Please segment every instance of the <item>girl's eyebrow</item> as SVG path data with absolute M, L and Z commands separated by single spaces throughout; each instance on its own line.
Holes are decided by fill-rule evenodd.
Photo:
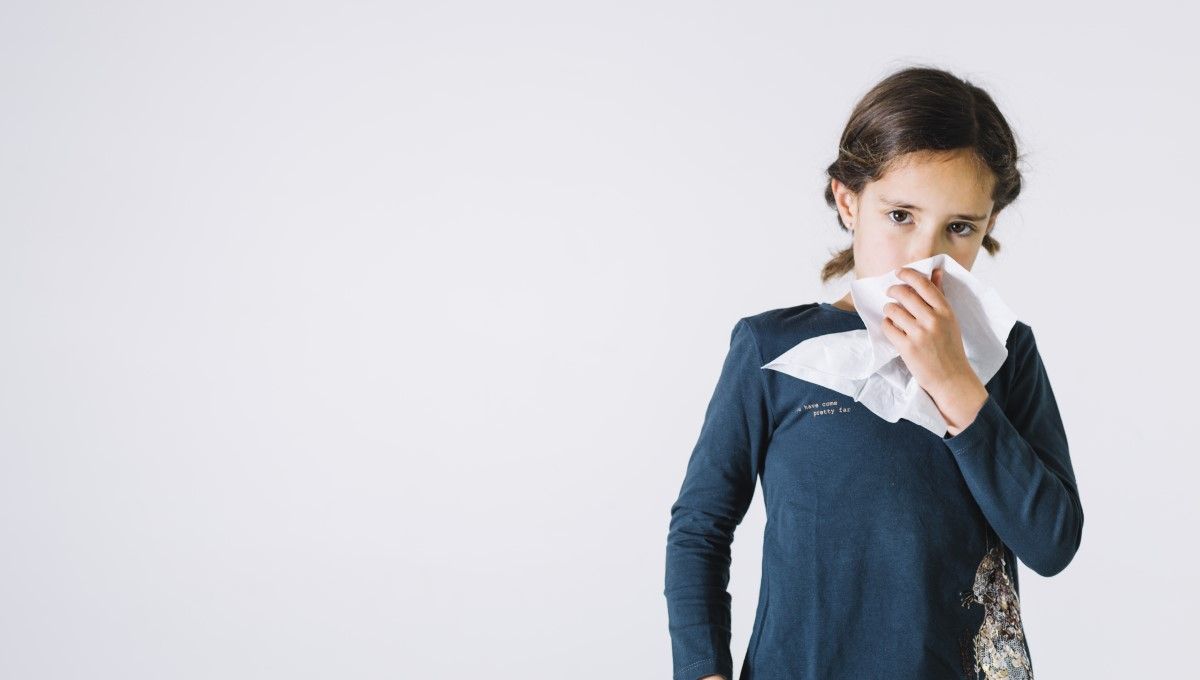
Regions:
M 918 211 L 922 210 L 914 205 L 880 196 L 880 200 L 887 204 L 900 208 Z M 981 221 L 986 219 L 987 215 L 977 215 L 960 213 L 952 216 L 956 219 L 963 219 L 975 221 Z

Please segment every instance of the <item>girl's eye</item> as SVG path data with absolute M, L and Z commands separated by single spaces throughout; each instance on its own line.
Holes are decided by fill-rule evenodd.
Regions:
M 951 224 L 952 232 L 960 236 L 968 236 L 976 231 L 976 227 L 970 223 L 962 222 Z M 901 223 L 907 220 L 896 220 L 893 216 L 897 214 L 908 216 L 909 214 L 907 211 L 898 209 L 889 211 L 888 215 L 894 222 Z M 963 230 L 954 230 L 954 226 L 960 226 L 966 228 Z

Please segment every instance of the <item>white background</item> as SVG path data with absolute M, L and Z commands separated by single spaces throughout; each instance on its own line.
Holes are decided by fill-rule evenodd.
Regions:
M 1166 677 L 1189 667 L 1197 631 L 1195 450 L 1197 180 L 1195 18 L 1145 3 L 1117 14 L 1105 6 L 900 5 L 674 2 L 5 2 L 0 9 L 0 636 L 2 678 L 670 678 L 671 663 L 662 575 L 668 518 L 736 319 L 763 310 L 841 297 L 848 281 L 822 288 L 818 269 L 847 240 L 821 193 L 849 109 L 874 82 L 907 65 L 941 66 L 989 90 L 1015 129 L 1025 156 L 1025 190 L 997 222 L 998 258 L 981 253 L 975 268 L 1035 330 L 1065 421 L 1086 518 L 1081 550 L 1067 570 L 1047 580 L 1021 567 L 1023 616 L 1039 678 Z M 740 666 L 757 602 L 763 513 L 759 495 L 733 544 L 734 660 Z

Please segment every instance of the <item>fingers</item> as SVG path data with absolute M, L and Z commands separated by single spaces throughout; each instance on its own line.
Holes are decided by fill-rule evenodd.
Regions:
M 911 330 L 915 330 L 916 318 L 902 305 L 895 302 L 887 302 L 882 309 L 884 315 L 885 329 L 889 323 L 897 330 L 905 334 Z M 916 295 L 909 290 L 908 295 Z
M 914 317 L 922 317 L 929 311 L 944 312 L 945 308 L 944 298 L 938 285 L 917 271 L 907 267 L 902 267 L 897 272 L 897 277 L 902 280 L 905 284 L 895 284 L 887 289 L 887 295 L 901 301 Z M 934 270 L 934 274 L 940 280 L 939 270 Z

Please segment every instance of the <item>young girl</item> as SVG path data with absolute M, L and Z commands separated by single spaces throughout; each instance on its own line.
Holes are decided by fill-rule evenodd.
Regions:
M 1020 617 L 1017 558 L 1040 576 L 1054 576 L 1069 564 L 1080 545 L 1083 514 L 1060 414 L 1030 326 L 1018 320 L 1006 341 L 1007 359 L 985 386 L 967 362 L 957 321 L 940 288 L 940 269 L 929 279 L 912 269 L 900 269 L 902 284 L 889 288 L 883 331 L 950 426 L 942 437 L 904 418 L 890 424 L 844 394 L 761 366 L 809 337 L 865 328 L 849 294 L 840 299 L 767 311 L 739 319 L 676 502 L 671 506 L 665 583 L 675 680 L 732 679 L 730 572 L 732 539 L 761 479 L 767 515 L 756 617 L 740 680 L 1032 678 L 1031 658 Z M 1014 134 L 987 92 L 946 72 L 930 68 L 908 68 L 881 80 L 856 106 L 845 128 L 824 196 L 853 242 L 824 266 L 823 281 L 851 271 L 859 278 L 879 275 L 942 252 L 970 270 L 981 247 L 994 256 L 1000 245 L 991 234 L 999 212 L 1017 198 L 1021 183 Z

